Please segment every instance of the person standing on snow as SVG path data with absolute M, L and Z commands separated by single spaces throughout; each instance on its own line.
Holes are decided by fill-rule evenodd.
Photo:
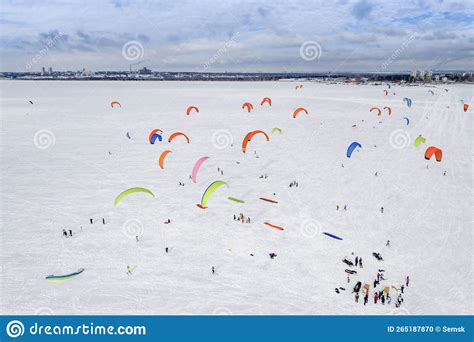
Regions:
M 358 265 L 359 260 L 357 256 L 356 255 L 355 262 L 355 266 L 359 266 Z
M 73 230 L 69 229 L 69 234 L 71 238 L 72 236 L 72 231 Z
M 93 224 L 93 220 L 94 219 L 90 218 L 90 224 Z
M 390 247 L 390 240 L 387 240 L 386 245 L 388 247 Z
M 360 268 L 363 268 L 362 259 L 360 256 L 359 260 L 359 264 Z
M 381 208 L 381 212 L 383 215 L 383 212 L 384 208 L 382 206 Z
M 211 270 L 212 274 L 215 274 L 215 267 L 213 266 L 212 265 Z
M 364 297 L 364 307 L 368 302 L 368 295 L 367 293 Z
M 378 295 L 379 294 L 375 293 L 374 298 L 374 303 L 377 304 L 378 299 Z
M 408 287 L 410 279 L 409 280 L 409 276 L 407 276 L 406 279 L 406 286 Z
M 129 265 L 127 265 L 126 268 L 126 273 L 129 275 L 133 274 L 132 273 L 132 271 Z

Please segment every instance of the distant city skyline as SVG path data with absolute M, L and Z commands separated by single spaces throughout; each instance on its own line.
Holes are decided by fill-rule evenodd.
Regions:
M 221 72 L 394 72 L 418 70 L 473 70 L 474 10 L 470 1 L 447 2 L 436 0 L 402 1 L 392 2 L 370 0 L 310 1 L 167 1 L 112 1 L 96 2 L 24 1 L 20 2 L 1 0 L 0 13 L 0 38 L 1 60 L 0 71 L 41 72 L 43 67 L 58 70 L 78 70 L 107 71 L 137 69 L 146 66 L 154 71 Z

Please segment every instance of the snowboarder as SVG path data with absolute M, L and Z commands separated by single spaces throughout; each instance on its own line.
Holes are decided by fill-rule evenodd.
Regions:
M 410 279 L 408 275 L 406 278 L 406 286 L 408 287 Z
M 65 229 L 63 229 L 63 237 L 64 235 L 67 239 L 68 235 Z
M 212 265 L 211 270 L 212 274 L 215 274 L 215 267 L 213 266 Z
M 359 266 L 358 265 L 359 260 L 357 256 L 356 255 L 355 262 L 355 266 Z
M 71 238 L 72 236 L 72 231 L 73 230 L 69 229 L 69 234 Z
M 386 245 L 388 247 L 390 247 L 390 240 L 387 240 Z

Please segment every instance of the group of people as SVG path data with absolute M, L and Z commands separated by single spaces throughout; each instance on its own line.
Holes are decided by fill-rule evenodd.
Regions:
M 290 188 L 294 187 L 298 187 L 298 182 L 294 181 L 292 181 L 289 185 Z
M 404 284 L 403 284 L 398 288 L 394 286 L 384 286 L 380 288 L 381 282 L 386 280 L 384 273 L 385 273 L 385 269 L 379 269 L 373 282 L 373 286 L 374 290 L 373 295 L 373 300 L 374 304 L 380 303 L 383 305 L 390 305 L 392 301 L 392 297 L 390 295 L 390 290 L 392 289 L 396 291 L 396 296 L 395 307 L 397 308 L 401 306 L 404 301 L 403 296 L 405 289 L 409 286 L 410 280 L 409 276 L 406 276 Z M 352 293 L 355 293 L 355 302 L 358 303 L 361 295 L 360 293 L 362 289 L 363 301 L 363 306 L 367 305 L 369 301 L 369 293 L 370 285 L 366 283 L 363 287 L 361 281 L 357 281 L 353 288 Z M 347 282 L 350 283 L 350 275 L 357 274 L 357 271 L 353 270 L 352 267 L 363 267 L 362 258 L 356 255 L 354 262 L 345 256 L 342 261 L 352 269 L 346 269 L 346 273 L 348 273 Z M 382 256 L 378 253 L 375 252 L 371 254 L 379 261 L 383 261 Z M 335 289 L 335 292 L 339 294 L 341 290 L 345 290 L 345 288 L 340 287 Z M 386 246 L 390 248 L 390 240 L 387 239 Z
M 239 221 L 243 223 L 251 223 L 251 221 L 250 217 L 245 218 L 245 215 L 242 213 L 238 214 L 240 215 L 235 215 L 234 213 L 233 217 L 234 221 Z

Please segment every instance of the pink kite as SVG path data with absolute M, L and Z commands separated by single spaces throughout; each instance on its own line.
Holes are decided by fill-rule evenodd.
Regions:
M 201 166 L 209 157 L 205 156 L 198 159 L 193 168 L 192 173 L 192 180 L 195 184 L 197 181 L 197 174 Z

